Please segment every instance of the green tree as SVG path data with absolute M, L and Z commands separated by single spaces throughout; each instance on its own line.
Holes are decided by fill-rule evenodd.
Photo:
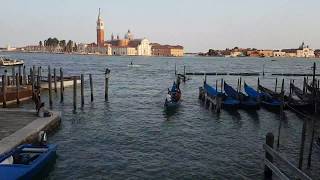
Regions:
M 39 46 L 42 47 L 43 46 L 42 41 L 39 41 Z
M 70 40 L 69 40 L 66 46 L 66 51 L 70 53 L 71 51 L 72 53 L 73 47 L 73 42 Z
M 76 52 L 77 52 L 78 48 L 77 44 L 75 42 L 74 44 L 73 51 Z
M 64 40 L 60 40 L 59 42 L 59 46 L 64 49 L 65 52 L 66 45 L 66 41 Z

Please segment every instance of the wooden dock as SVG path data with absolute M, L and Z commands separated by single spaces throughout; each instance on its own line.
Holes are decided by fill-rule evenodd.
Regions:
M 0 136 L 0 154 L 7 152 L 21 144 L 26 143 L 34 142 L 37 138 L 40 131 L 52 131 L 56 129 L 59 125 L 61 120 L 61 116 L 60 112 L 52 111 L 52 116 L 50 117 L 41 118 L 37 116 L 35 110 L 11 109 L 0 109 L 0 123 L 1 121 L 0 127 L 1 131 Z
M 17 102 L 17 96 L 19 96 L 19 101 L 23 101 L 28 100 L 32 98 L 32 89 L 31 85 L 25 85 L 27 86 L 19 87 L 19 92 L 18 92 L 16 87 L 11 86 L 7 87 L 6 92 L 6 103 L 7 105 L 12 104 Z M 3 93 L 3 88 L 1 88 L 0 93 L 0 105 L 3 105 L 4 96 Z

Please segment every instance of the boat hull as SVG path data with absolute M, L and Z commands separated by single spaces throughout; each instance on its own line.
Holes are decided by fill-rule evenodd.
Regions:
M 180 105 L 180 101 L 175 102 L 171 101 L 165 101 L 164 105 L 165 109 L 172 109 L 176 108 Z
M 236 99 L 230 98 L 232 97 L 225 96 L 222 102 L 222 108 L 225 109 L 236 109 L 240 107 L 240 101 Z
M 47 150 L 46 152 L 42 152 L 38 157 L 29 164 L 0 164 L 0 177 L 7 180 L 26 179 L 33 179 L 40 176 L 45 168 L 46 166 L 56 158 L 56 150 L 57 146 L 55 145 L 47 145 Z M 24 148 L 28 148 L 35 149 L 40 146 L 35 146 L 28 144 L 20 146 L 18 148 L 6 154 L 4 157 L 12 155 L 16 152 Z
M 245 102 L 241 102 L 240 105 L 240 107 L 243 109 L 256 110 L 260 109 L 260 104 L 257 102 L 243 101 Z
M 276 103 L 272 103 L 264 101 L 262 101 L 261 104 L 264 108 L 270 111 L 276 112 L 280 112 L 280 110 L 281 104 Z

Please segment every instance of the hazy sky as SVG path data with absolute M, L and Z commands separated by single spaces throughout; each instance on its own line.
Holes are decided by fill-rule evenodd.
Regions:
M 21 46 L 29 44 L 35 44 L 49 37 L 56 37 L 60 39 L 71 39 L 77 42 L 94 42 L 96 38 L 96 21 L 99 7 L 101 8 L 106 30 L 106 37 L 110 39 L 111 31 L 122 36 L 129 28 L 136 37 L 146 37 L 152 41 L 167 44 L 182 44 L 187 52 L 205 51 L 210 48 L 221 49 L 237 46 L 242 47 L 273 48 L 288 48 L 297 47 L 303 40 L 313 48 L 320 48 L 320 0 L 0 0 L 0 47 L 9 44 L 13 46 Z

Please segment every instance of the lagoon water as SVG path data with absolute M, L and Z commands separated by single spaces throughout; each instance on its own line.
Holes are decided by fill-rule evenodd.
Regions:
M 218 115 L 206 109 L 198 100 L 198 88 L 203 82 L 203 76 L 191 76 L 191 80 L 181 84 L 183 102 L 176 111 L 168 114 L 162 109 L 167 89 L 175 81 L 174 69 L 175 63 L 182 74 L 184 64 L 188 72 L 261 72 L 264 63 L 266 76 L 261 78 L 261 84 L 274 89 L 275 77 L 269 73 L 302 73 L 311 72 L 311 67 L 316 59 L 281 59 L 255 58 L 213 58 L 195 57 L 173 58 L 151 57 L 115 57 L 45 54 L 7 53 L 10 57 L 23 59 L 28 67 L 33 65 L 45 67 L 50 64 L 51 68 L 56 67 L 63 67 L 66 75 L 75 75 L 86 74 L 85 93 L 85 107 L 81 110 L 79 97 L 77 113 L 73 113 L 72 98 L 72 88 L 66 88 L 64 104 L 59 103 L 59 93 L 54 95 L 54 102 L 53 109 L 62 112 L 62 124 L 58 131 L 49 138 L 49 142 L 58 144 L 57 161 L 49 175 L 49 179 L 263 179 L 263 167 L 264 151 L 262 147 L 267 133 L 272 131 L 277 138 L 277 130 L 279 123 L 279 115 L 268 111 L 263 108 L 255 112 L 239 110 L 233 112 L 223 111 Z M 302 125 L 303 120 L 297 114 L 286 110 L 281 133 L 280 150 L 291 162 L 297 165 Z M 320 178 L 320 149 L 314 149 L 312 171 L 307 172 L 316 179 Z M 104 74 L 105 68 L 111 69 L 111 74 L 108 103 L 104 101 Z M 223 78 L 235 87 L 237 83 L 237 76 L 210 76 L 207 80 L 209 84 L 215 85 L 216 80 Z M 94 83 L 94 102 L 90 103 L 90 93 L 88 79 L 88 73 L 93 73 Z M 249 85 L 256 86 L 258 77 L 242 77 Z M 42 99 L 48 102 L 47 91 L 42 91 Z M 27 102 L 21 106 L 28 108 L 33 108 L 33 103 Z M 302 83 L 302 77 L 289 77 L 295 78 L 298 85 Z M 131 61 L 141 66 L 133 67 L 127 67 Z M 309 142 L 307 140 L 305 152 L 308 152 Z M 290 78 L 286 78 L 286 89 Z M 319 135 L 319 124 L 315 135 Z M 306 137 L 310 137 L 309 129 Z

